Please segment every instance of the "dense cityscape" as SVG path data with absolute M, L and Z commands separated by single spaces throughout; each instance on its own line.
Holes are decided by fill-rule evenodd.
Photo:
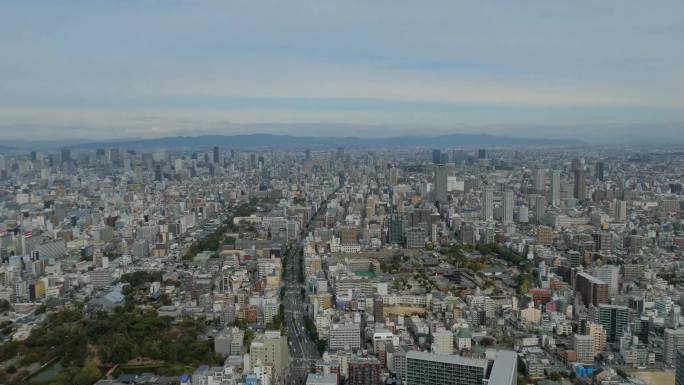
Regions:
M 681 152 L 665 148 L 373 148 L 215 148 L 134 151 L 123 148 L 66 148 L 42 151 L 11 151 L 0 155 L 0 302 L 1 311 L 0 384 L 15 384 L 348 385 L 449 384 L 460 385 L 663 384 L 684 382 L 684 329 L 681 314 L 683 282 L 681 259 L 684 242 Z

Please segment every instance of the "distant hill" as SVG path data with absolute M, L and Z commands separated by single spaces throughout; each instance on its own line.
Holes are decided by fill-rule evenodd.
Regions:
M 19 149 L 13 147 L 5 146 L 0 145 L 0 153 L 4 153 L 15 152 L 19 151 Z
M 78 144 L 70 147 L 83 149 L 104 148 L 151 149 L 158 149 L 209 148 L 213 146 L 232 148 L 328 148 L 340 146 L 354 148 L 396 148 L 419 147 L 439 148 L 446 147 L 462 147 L 471 148 L 480 146 L 497 147 L 566 146 L 581 146 L 586 144 L 578 140 L 556 139 L 540 139 L 520 138 L 479 134 L 459 134 L 454 134 L 435 136 L 401 136 L 382 138 L 337 137 L 298 136 L 266 134 L 223 135 L 187 136 L 165 137 L 166 138 L 99 142 Z

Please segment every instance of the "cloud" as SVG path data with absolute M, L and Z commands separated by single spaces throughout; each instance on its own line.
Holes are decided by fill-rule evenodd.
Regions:
M 142 136 L 190 130 L 197 132 L 225 120 L 240 123 L 281 122 L 338 122 L 446 127 L 469 126 L 491 129 L 492 124 L 506 125 L 513 135 L 520 125 L 547 124 L 561 125 L 598 124 L 617 134 L 621 125 L 684 122 L 684 33 L 682 19 L 684 3 L 664 0 L 654 7 L 620 1 L 583 1 L 570 3 L 485 1 L 468 4 L 450 1 L 419 2 L 415 1 L 177 1 L 43 2 L 38 5 L 12 0 L 5 2 L 0 17 L 0 45 L 4 48 L 0 67 L 0 118 L 3 122 L 2 135 L 14 136 L 16 126 L 53 128 L 53 134 L 66 135 L 59 127 L 90 127 L 89 135 L 112 136 L 111 127 L 126 127 L 125 135 Z

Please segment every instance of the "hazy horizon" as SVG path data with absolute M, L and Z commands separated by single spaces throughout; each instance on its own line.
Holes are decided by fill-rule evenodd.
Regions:
M 420 2 L 220 1 L 116 1 L 26 2 L 10 0 L 0 5 L 0 43 L 3 47 L 3 59 L 0 63 L 0 135 L 6 140 L 97 140 L 261 133 L 297 135 L 381 137 L 417 134 L 432 136 L 453 133 L 475 133 L 527 138 L 576 139 L 600 143 L 684 142 L 684 2 L 662 1 L 655 7 L 616 1 L 553 3 L 538 1 L 515 3 L 499 1 L 464 4 L 450 1 Z M 347 124 L 343 133 L 334 127 Z

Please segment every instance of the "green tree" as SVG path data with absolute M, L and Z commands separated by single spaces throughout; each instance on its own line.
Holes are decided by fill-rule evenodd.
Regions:
M 93 366 L 86 366 L 79 371 L 73 378 L 73 385 L 91 385 L 102 377 L 102 375 L 100 371 L 97 367 Z

